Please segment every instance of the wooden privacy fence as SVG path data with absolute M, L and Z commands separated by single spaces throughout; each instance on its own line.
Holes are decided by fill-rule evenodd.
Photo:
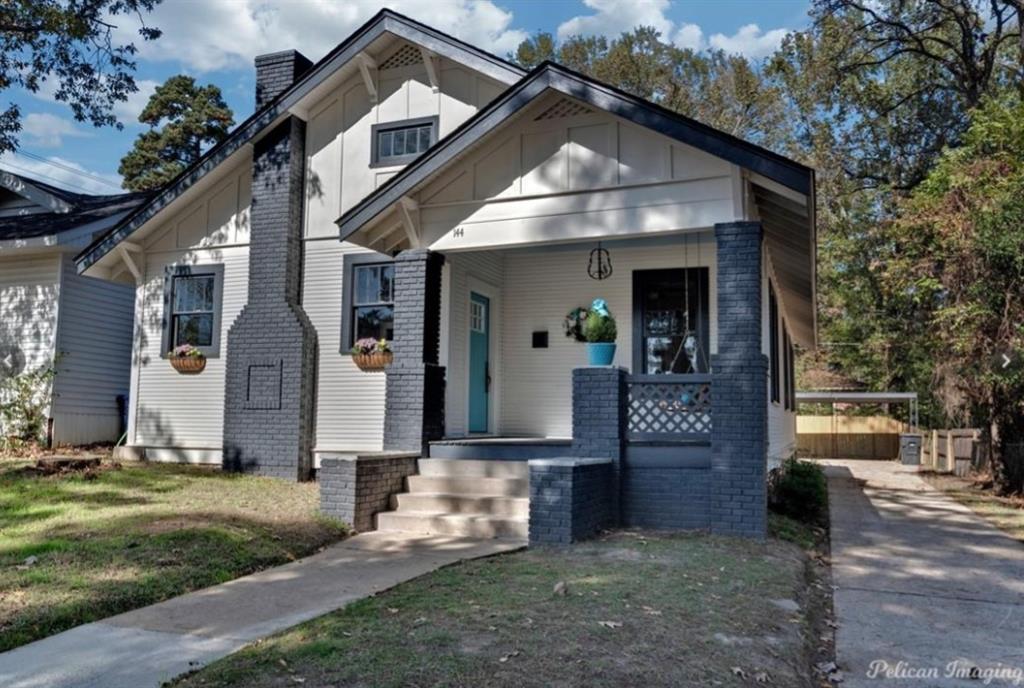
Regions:
M 906 424 L 888 416 L 849 416 L 845 415 L 817 416 L 799 415 L 797 419 L 797 439 L 799 456 L 813 458 L 894 459 L 899 455 L 899 435 L 906 430 Z
M 966 476 L 972 468 L 981 469 L 987 465 L 988 455 L 987 446 L 980 438 L 980 431 L 976 429 L 936 429 L 922 433 L 921 467 L 941 472 L 950 472 L 960 476 Z

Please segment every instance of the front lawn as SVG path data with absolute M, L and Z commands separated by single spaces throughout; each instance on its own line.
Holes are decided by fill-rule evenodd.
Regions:
M 926 472 L 921 474 L 925 480 L 957 501 L 961 503 L 1002 530 L 1019 540 L 1024 541 L 1024 497 L 1018 496 L 1002 497 L 997 495 L 990 489 L 984 489 L 971 480 L 952 475 Z
M 108 466 L 94 472 L 47 476 L 34 475 L 28 461 L 0 460 L 0 652 L 84 623 L 149 604 L 307 555 L 345 534 L 341 525 L 317 516 L 318 495 L 316 485 L 229 474 L 210 468 L 157 464 L 126 464 L 119 469 Z
M 811 673 L 823 621 L 810 593 L 816 568 L 799 547 L 776 539 L 762 543 L 697 534 L 664 535 L 622 532 L 566 549 L 524 551 L 450 566 L 255 644 L 178 682 L 179 688 L 302 686 L 361 686 L 378 688 L 416 686 L 748 686 L 758 684 L 792 687 L 819 685 Z

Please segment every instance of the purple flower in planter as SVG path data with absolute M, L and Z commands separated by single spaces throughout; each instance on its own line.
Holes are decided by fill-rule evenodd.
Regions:
M 170 356 L 176 358 L 203 358 L 204 354 L 195 346 L 186 343 L 176 347 L 170 352 Z
M 363 354 L 386 353 L 391 351 L 390 344 L 386 339 L 362 338 L 357 340 L 351 350 L 352 354 Z

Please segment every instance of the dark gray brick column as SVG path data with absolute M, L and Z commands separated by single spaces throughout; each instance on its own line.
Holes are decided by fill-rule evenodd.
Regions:
M 611 517 L 614 524 L 620 521 L 620 492 L 626 425 L 626 370 L 615 367 L 581 367 L 573 369 L 573 407 L 572 412 L 573 426 L 572 453 L 574 457 L 587 458 L 601 458 L 611 460 Z
M 538 459 L 529 461 L 530 508 L 529 527 L 529 541 L 531 545 L 567 544 L 593 536 L 613 523 L 612 503 L 613 477 L 613 464 L 609 458 L 565 458 L 561 459 Z
M 268 54 L 260 55 L 255 58 L 256 78 L 256 110 L 260 109 L 267 103 L 271 101 L 292 85 L 307 71 L 312 64 L 310 60 L 296 50 L 286 50 Z
M 247 303 L 230 328 L 227 339 L 225 405 L 223 450 L 225 468 L 297 480 L 309 479 L 312 471 L 317 335 L 299 302 L 303 258 L 302 227 L 305 123 L 292 116 L 254 146 Z
M 764 538 L 767 531 L 767 358 L 762 352 L 762 228 L 758 222 L 716 224 L 718 353 L 712 357 L 712 409 L 711 526 L 713 532 Z
M 386 391 L 384 435 L 384 449 L 390 451 L 406 451 L 425 452 L 427 442 L 444 437 L 445 368 L 438 364 L 440 332 L 442 255 L 425 249 L 413 249 L 402 252 L 395 258 L 393 362 L 386 371 Z

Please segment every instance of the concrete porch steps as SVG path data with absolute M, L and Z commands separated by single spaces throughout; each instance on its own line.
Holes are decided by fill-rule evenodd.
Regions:
M 406 478 L 406 492 L 391 496 L 392 511 L 376 514 L 377 530 L 394 531 L 416 534 L 490 538 L 524 539 L 528 536 L 529 499 L 528 465 L 521 461 L 449 459 L 421 459 L 417 462 L 419 474 Z

